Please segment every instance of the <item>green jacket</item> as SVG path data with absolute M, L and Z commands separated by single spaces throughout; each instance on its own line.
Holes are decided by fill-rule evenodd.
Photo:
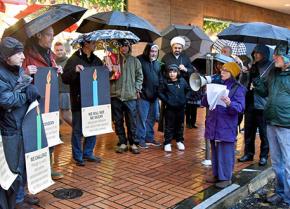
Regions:
M 268 96 L 268 100 L 265 107 L 265 115 L 267 123 L 273 125 L 285 127 L 290 128 L 290 69 L 287 71 L 282 71 L 278 69 L 273 69 L 266 78 L 260 79 L 254 83 L 255 87 L 255 91 L 259 94 L 264 97 Z
M 111 97 L 116 97 L 120 99 L 122 101 L 127 101 L 137 99 L 137 95 L 136 93 L 141 91 L 143 79 L 142 68 L 140 61 L 135 57 L 132 56 L 128 54 L 123 57 L 123 66 L 121 66 L 121 77 L 117 80 L 111 80 L 110 83 L 110 89 Z

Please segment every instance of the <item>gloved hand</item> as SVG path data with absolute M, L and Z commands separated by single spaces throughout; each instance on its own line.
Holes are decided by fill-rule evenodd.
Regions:
M 36 99 L 40 99 L 41 97 L 39 93 L 37 87 L 36 89 L 35 85 L 30 84 L 29 87 L 28 85 L 25 91 L 27 99 L 30 103 L 36 100 Z

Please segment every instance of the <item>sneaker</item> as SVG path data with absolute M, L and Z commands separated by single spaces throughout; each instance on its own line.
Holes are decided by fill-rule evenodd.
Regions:
M 147 143 L 143 142 L 140 142 L 139 145 L 140 148 L 143 149 L 148 149 Z
M 146 144 L 150 146 L 154 146 L 158 147 L 161 146 L 161 143 L 155 140 L 154 140 L 150 142 L 146 142 Z
M 131 152 L 134 154 L 140 154 L 140 151 L 138 147 L 134 144 L 130 147 Z
M 64 176 L 62 173 L 54 171 L 55 170 L 51 169 L 51 176 L 53 180 L 58 180 L 63 178 Z
M 123 153 L 129 150 L 128 149 L 128 148 L 126 144 L 121 144 L 121 145 L 116 147 L 116 153 Z
M 166 144 L 164 147 L 164 151 L 167 152 L 172 152 L 171 144 Z
M 177 146 L 178 150 L 183 151 L 185 150 L 185 147 L 183 143 L 181 142 L 177 142 Z

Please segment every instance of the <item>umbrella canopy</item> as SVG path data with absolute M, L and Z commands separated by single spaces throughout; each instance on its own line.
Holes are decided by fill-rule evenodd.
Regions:
M 140 39 L 133 33 L 129 31 L 113 30 L 108 30 L 101 30 L 93 31 L 93 32 L 81 35 L 71 43 L 75 46 L 85 41 L 94 41 L 98 42 L 97 48 L 104 48 L 107 46 L 121 47 L 119 40 L 126 40 L 133 44 L 137 43 Z
M 184 50 L 185 54 L 189 57 L 192 62 L 196 56 L 204 55 L 205 54 L 211 51 L 210 48 L 213 42 L 210 39 L 200 28 L 196 26 L 175 25 L 171 25 L 161 32 L 162 36 L 161 44 L 161 48 L 165 53 L 169 53 L 171 51 L 170 40 L 176 36 L 180 36 L 184 38 L 185 40 L 185 45 Z
M 284 44 L 290 43 L 290 31 L 289 29 L 273 25 L 261 22 L 253 22 L 249 23 L 235 24 L 230 24 L 230 26 L 222 31 L 222 32 L 218 34 L 219 39 L 224 39 L 241 42 L 250 43 L 265 44 L 272 45 L 276 45 L 280 43 L 286 43 Z
M 225 46 L 230 46 L 232 49 L 232 54 L 238 56 L 242 55 L 246 55 L 247 53 L 247 49 L 245 44 L 244 43 L 227 40 L 219 39 L 214 42 L 213 47 L 218 53 L 221 53 L 222 48 Z
M 65 29 L 77 22 L 86 11 L 87 9 L 80 7 L 72 5 L 66 4 L 55 4 L 57 5 L 47 6 L 42 8 L 36 12 L 29 15 L 21 19 L 14 25 L 10 27 L 5 30 L 3 36 L 11 36 L 16 38 L 21 41 L 24 41 L 39 32 L 50 26 L 52 26 L 54 30 L 55 35 L 61 32 Z
M 104 12 L 98 13 L 87 18 L 83 20 L 83 21 L 77 30 L 77 32 L 86 33 L 97 30 L 104 29 L 114 29 L 127 30 L 132 32 L 139 37 L 141 42 L 153 42 L 156 38 L 160 37 L 160 33 L 156 30 L 154 26 L 149 23 L 148 21 L 129 12 L 111 11 L 109 12 Z

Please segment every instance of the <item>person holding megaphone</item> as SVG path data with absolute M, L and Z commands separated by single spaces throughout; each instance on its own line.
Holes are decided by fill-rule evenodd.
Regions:
M 236 62 L 229 62 L 224 64 L 221 70 L 221 85 L 225 85 L 229 91 L 228 97 L 227 95 L 220 98 L 225 104 L 224 106 L 220 105 L 216 105 L 216 107 L 208 112 L 205 123 L 205 139 L 210 140 L 211 145 L 212 173 L 213 175 L 207 178 L 207 182 L 216 183 L 215 186 L 219 188 L 224 188 L 230 185 L 235 161 L 235 144 L 237 132 L 238 118 L 238 114 L 244 111 L 245 105 L 245 98 L 246 88 L 244 87 L 235 79 L 240 72 L 240 68 Z M 206 94 L 202 99 L 201 106 L 210 107 L 207 98 Z M 218 85 L 216 84 L 208 84 L 211 85 Z

